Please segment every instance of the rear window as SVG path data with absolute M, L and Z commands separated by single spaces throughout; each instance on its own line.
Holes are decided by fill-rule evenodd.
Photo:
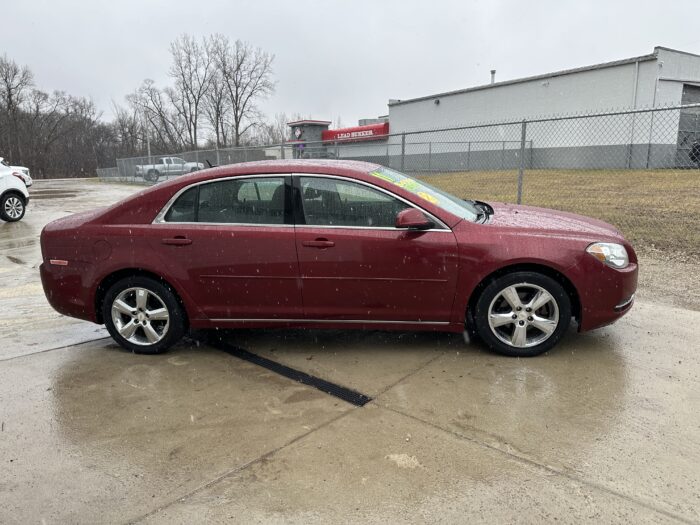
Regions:
M 246 179 L 230 179 L 198 185 L 185 191 L 173 204 L 164 217 L 166 222 L 195 222 L 225 224 L 260 224 L 273 225 L 285 223 L 285 188 L 284 177 L 262 177 Z
M 199 187 L 197 186 L 187 190 L 178 198 L 165 215 L 165 221 L 170 222 L 196 222 L 196 204 L 198 196 Z

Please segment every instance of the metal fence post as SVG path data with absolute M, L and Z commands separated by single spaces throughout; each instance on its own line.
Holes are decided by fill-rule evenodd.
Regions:
M 468 142 L 467 156 L 466 167 L 466 171 L 470 171 L 470 165 L 471 145 L 471 141 Z
M 406 143 L 405 142 L 406 136 L 404 132 L 402 135 L 401 149 L 400 170 L 404 172 L 405 162 L 405 147 Z
M 523 178 L 525 166 L 525 154 L 526 136 L 527 124 L 526 120 L 523 120 L 521 126 L 520 156 L 519 163 L 518 177 L 517 188 L 517 204 L 522 204 L 522 196 Z
M 428 171 L 431 171 L 432 169 L 432 142 L 428 142 L 429 149 L 428 156 Z

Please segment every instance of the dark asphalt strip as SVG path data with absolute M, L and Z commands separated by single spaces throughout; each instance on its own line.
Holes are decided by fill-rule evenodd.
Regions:
M 206 344 L 223 351 L 231 355 L 259 366 L 300 383 L 313 387 L 319 390 L 356 406 L 362 407 L 373 399 L 366 395 L 343 386 L 306 373 L 276 362 L 225 342 L 219 339 L 208 339 Z

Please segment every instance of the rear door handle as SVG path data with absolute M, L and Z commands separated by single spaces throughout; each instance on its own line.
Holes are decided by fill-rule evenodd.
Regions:
M 184 246 L 192 244 L 192 240 L 187 238 L 178 236 L 173 238 L 166 238 L 162 239 L 162 244 L 168 245 L 179 246 Z
M 319 248 L 327 248 L 334 247 L 335 243 L 326 239 L 317 239 L 312 241 L 302 241 L 302 245 L 306 247 Z

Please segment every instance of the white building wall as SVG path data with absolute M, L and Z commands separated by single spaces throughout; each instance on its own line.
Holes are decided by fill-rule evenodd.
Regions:
M 542 117 L 591 111 L 595 109 L 630 107 L 633 101 L 634 63 L 626 65 L 504 85 L 496 85 L 482 89 L 389 106 L 391 133 L 422 129 L 447 127 L 479 123 Z M 440 100 L 439 105 L 435 103 L 436 98 Z
M 700 79 L 700 56 L 660 47 L 656 49 L 658 61 L 661 65 L 660 70 L 660 76 L 663 78 L 670 78 L 680 80 L 696 80 Z
M 655 51 L 658 58 L 565 74 L 510 84 L 490 86 L 457 94 L 439 96 L 389 106 L 390 122 L 392 134 L 415 130 L 462 126 L 486 122 L 513 121 L 563 115 L 594 113 L 631 108 L 646 108 L 681 104 L 683 84 L 675 79 L 700 81 L 700 57 L 658 47 Z M 580 144 L 613 145 L 635 143 L 648 143 L 651 120 L 649 115 L 619 120 L 616 124 L 597 128 L 584 120 L 572 120 L 562 124 L 552 124 L 549 131 L 541 124 L 537 133 L 538 147 L 572 146 L 574 141 Z M 520 140 L 519 131 L 506 126 L 480 130 L 479 141 Z M 652 132 L 652 142 L 675 144 L 677 126 L 670 122 Z M 629 126 L 629 133 L 620 132 L 620 125 Z M 420 137 L 425 140 L 440 139 L 426 134 Z M 395 136 L 391 142 L 400 142 Z
M 391 136 L 384 144 L 340 146 L 338 156 L 357 158 L 387 156 L 393 167 L 413 166 L 417 170 L 438 170 L 442 167 L 472 169 L 509 169 L 519 164 L 522 127 L 520 120 L 527 119 L 526 154 L 532 166 L 609 167 L 625 165 L 629 167 L 648 167 L 669 165 L 677 149 L 679 112 L 641 113 L 600 117 L 574 118 L 535 122 L 534 120 L 567 115 L 582 115 L 657 107 L 676 106 L 681 103 L 684 81 L 700 82 L 700 56 L 656 47 L 653 56 L 647 55 L 638 60 L 509 83 L 489 85 L 458 93 L 437 95 L 388 106 Z M 423 131 L 459 127 L 464 129 L 448 131 Z M 512 122 L 508 124 L 481 125 L 500 122 Z

